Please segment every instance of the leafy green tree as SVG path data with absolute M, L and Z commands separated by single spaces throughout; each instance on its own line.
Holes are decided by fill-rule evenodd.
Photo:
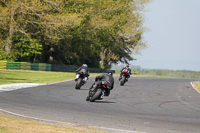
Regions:
M 43 42 L 57 42 L 62 39 L 68 28 L 67 28 L 71 23 L 75 23 L 78 19 L 76 14 L 67 14 L 63 13 L 63 6 L 62 0 L 56 0 L 52 1 L 48 0 L 33 0 L 29 1 L 25 0 L 1 0 L 1 3 L 0 10 L 1 8 L 0 23 L 2 31 L 0 37 L 1 47 L 4 48 L 7 53 L 15 54 L 16 51 L 19 56 L 19 50 L 14 49 L 23 47 L 24 46 L 18 47 L 20 45 L 24 44 L 27 40 L 25 39 L 30 38 L 30 40 L 37 40 L 37 43 L 41 43 L 39 45 L 49 45 L 49 44 Z M 28 54 L 26 50 L 22 56 L 26 55 L 29 56 L 33 55 L 32 53 Z M 35 41 L 29 41 L 29 45 L 35 45 Z M 34 53 L 40 54 L 42 52 L 38 51 Z M 18 34 L 22 35 L 21 40 L 20 38 Z M 13 40 L 18 38 L 19 40 Z M 14 43 L 17 42 L 17 44 Z M 31 50 L 28 51 L 31 52 Z M 37 49 L 40 50 L 42 49 Z
M 97 42 L 97 47 L 96 51 L 99 52 L 100 58 L 100 66 L 103 68 L 110 68 L 112 64 L 113 63 L 117 63 L 118 61 L 127 63 L 130 60 L 134 60 L 131 56 L 132 51 L 136 51 L 138 48 L 145 47 L 145 44 L 141 42 L 141 36 L 144 30 L 142 26 L 143 19 L 142 16 L 141 12 L 144 8 L 144 4 L 149 1 L 141 1 L 137 0 L 135 1 L 129 0 L 109 1 L 105 0 L 102 0 L 98 1 L 92 1 L 88 2 L 89 6 L 89 10 L 87 13 L 90 19 L 90 26 L 93 27 L 91 32 L 93 32 L 93 34 L 96 38 Z
M 141 42 L 141 36 L 144 29 L 142 26 L 142 22 L 143 18 L 140 12 L 143 10 L 144 4 L 148 1 L 142 1 L 122 0 L 116 1 L 112 0 L 106 1 L 108 0 L 90 1 L 79 0 L 77 1 L 71 1 L 65 5 L 67 11 L 71 13 L 79 13 L 82 20 L 77 27 L 71 27 L 72 37 L 68 43 L 74 46 L 73 53 L 69 55 L 74 57 L 70 58 L 75 60 L 68 62 L 71 63 L 79 64 L 83 63 L 87 63 L 97 66 L 97 65 L 102 68 L 110 68 L 113 63 L 117 63 L 118 61 L 123 62 L 127 62 L 134 59 L 131 57 L 131 53 L 141 47 L 145 47 L 144 43 Z M 91 63 L 95 61 L 98 61 L 98 63 Z M 95 59 L 91 60 L 92 57 L 95 57 Z
M 39 43 L 37 39 L 30 38 L 30 37 L 21 35 L 18 39 L 14 39 L 19 41 L 17 43 L 16 41 L 14 46 L 15 52 L 15 56 L 17 57 L 18 61 L 31 61 L 36 62 L 36 57 L 41 54 L 42 47 L 41 43 Z
M 127 62 L 134 59 L 132 58 L 130 53 L 137 51 L 138 48 L 145 47 L 145 44 L 141 42 L 144 29 L 141 23 L 143 23 L 142 12 L 145 4 L 149 0 L 97 0 L 99 1 L 93 0 L 88 1 L 82 0 L 67 0 L 69 1 L 57 0 L 0 0 L 0 43 L 1 49 L 5 49 L 6 53 L 14 55 L 17 61 L 48 62 L 59 64 L 69 64 L 78 65 L 85 63 L 92 67 L 110 68 L 113 63 L 122 62 Z

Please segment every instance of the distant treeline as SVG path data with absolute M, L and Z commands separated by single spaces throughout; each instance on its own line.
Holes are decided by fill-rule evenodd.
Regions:
M 144 69 L 138 68 L 136 69 L 132 69 L 133 76 L 134 75 L 140 75 L 155 76 L 173 77 L 182 78 L 187 78 L 200 79 L 200 72 L 198 71 L 182 70 L 166 70 L 158 69 L 154 69 L 148 70 L 150 69 Z M 120 70 L 116 70 L 116 73 L 119 73 Z

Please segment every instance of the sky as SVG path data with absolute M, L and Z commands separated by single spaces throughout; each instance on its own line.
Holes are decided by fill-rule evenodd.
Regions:
M 143 41 L 147 43 L 147 48 L 140 51 L 141 55 L 133 55 L 137 60 L 129 62 L 130 64 L 139 66 L 145 69 L 157 69 L 180 70 L 185 70 L 200 71 L 200 0 L 151 0 L 153 1 L 146 6 L 145 19 L 144 26 L 150 29 L 143 34 Z

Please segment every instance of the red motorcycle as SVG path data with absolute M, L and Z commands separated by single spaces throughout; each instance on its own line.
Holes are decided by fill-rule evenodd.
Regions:
M 128 81 L 129 73 L 128 69 L 124 69 L 122 72 L 122 77 L 120 81 L 120 85 L 123 86 L 125 83 L 126 82 Z

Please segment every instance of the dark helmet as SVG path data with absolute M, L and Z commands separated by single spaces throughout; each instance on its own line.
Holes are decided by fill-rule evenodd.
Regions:
M 106 73 L 110 74 L 109 75 L 113 76 L 113 73 L 110 71 Z
M 129 68 L 129 64 L 127 64 L 124 66 Z

